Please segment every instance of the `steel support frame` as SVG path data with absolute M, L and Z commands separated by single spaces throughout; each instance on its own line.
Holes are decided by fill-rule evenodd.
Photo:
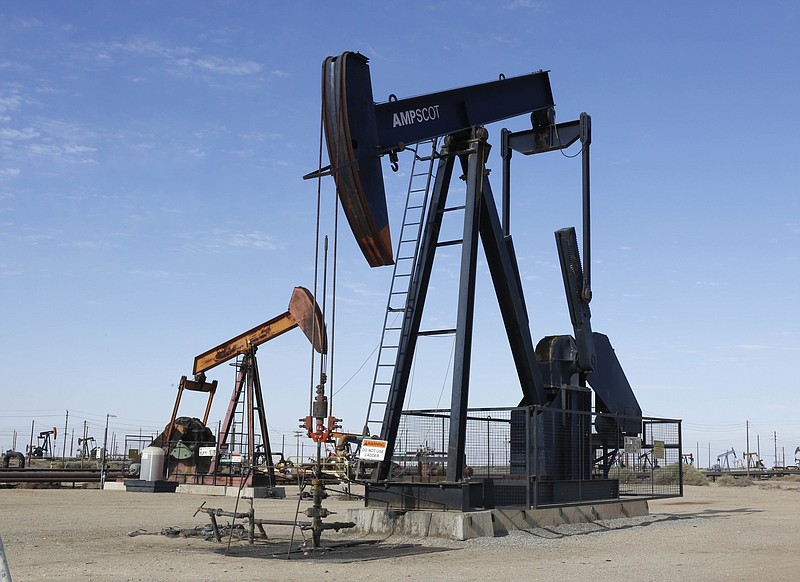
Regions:
M 510 179 L 512 152 L 516 151 L 525 155 L 530 155 L 565 149 L 580 139 L 581 145 L 582 198 L 583 263 L 584 285 L 582 293 L 587 303 L 591 300 L 591 238 L 590 175 L 591 116 L 583 111 L 577 120 L 516 132 L 505 129 L 501 130 L 501 155 L 503 172 L 502 191 L 502 227 L 505 235 L 510 234 Z
M 456 159 L 460 161 L 467 182 L 454 360 L 448 452 L 447 482 L 462 482 L 465 460 L 465 442 L 470 370 L 478 239 L 482 242 L 523 392 L 523 401 L 532 404 L 544 404 L 545 398 L 541 374 L 535 360 L 533 344 L 517 265 L 510 236 L 505 236 L 492 194 L 485 165 L 489 149 L 486 129 L 479 127 L 469 131 L 448 136 L 442 150 L 424 230 L 418 263 L 411 282 L 404 316 L 395 369 L 383 423 L 381 438 L 387 441 L 386 456 L 373 473 L 373 480 L 382 481 L 388 478 L 407 389 L 449 188 Z
M 255 433 L 256 415 L 261 435 L 267 467 L 268 486 L 273 488 L 276 484 L 262 390 L 256 356 L 256 347 L 252 346 L 243 354 L 241 363 L 239 364 L 234 388 L 218 439 L 218 449 L 208 473 L 216 475 L 221 455 L 221 449 L 228 444 L 229 439 L 236 409 L 243 392 L 245 392 L 245 412 L 248 428 L 248 443 L 247 447 L 248 461 L 247 483 L 251 482 L 256 463 Z

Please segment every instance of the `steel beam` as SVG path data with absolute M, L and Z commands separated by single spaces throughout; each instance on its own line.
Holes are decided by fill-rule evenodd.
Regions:
M 479 228 L 481 208 L 481 189 L 485 168 L 484 164 L 488 153 L 486 129 L 478 128 L 479 136 L 474 136 L 470 142 L 469 155 L 459 157 L 467 179 L 467 185 L 465 202 L 459 289 L 458 296 L 456 333 L 455 340 L 448 448 L 447 480 L 451 482 L 461 481 L 465 462 L 465 444 L 472 343 Z
M 382 480 L 388 477 L 403 407 L 411 372 L 414 355 L 430 279 L 450 182 L 454 166 L 455 158 L 450 152 L 461 148 L 464 144 L 450 136 L 442 149 L 427 215 L 417 263 L 408 295 L 407 304 L 403 319 L 395 369 L 384 415 L 382 426 L 381 438 L 387 441 L 387 450 L 385 460 L 379 463 L 373 473 L 373 479 Z

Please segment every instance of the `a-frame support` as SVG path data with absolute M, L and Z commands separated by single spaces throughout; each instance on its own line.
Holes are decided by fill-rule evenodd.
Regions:
M 530 405 L 545 403 L 545 394 L 540 371 L 536 363 L 533 344 L 516 260 L 510 236 L 504 236 L 485 166 L 489 151 L 486 129 L 479 127 L 469 131 L 448 136 L 441 155 L 420 249 L 420 255 L 410 287 L 402 328 L 395 369 L 380 438 L 387 441 L 386 456 L 373 473 L 373 480 L 385 480 L 388 476 L 408 385 L 421 322 L 449 188 L 456 159 L 460 162 L 466 178 L 466 192 L 463 239 L 456 330 L 447 471 L 447 482 L 462 481 L 465 459 L 465 445 L 478 241 L 482 242 L 524 397 L 523 402 Z
M 275 487 L 275 476 L 262 391 L 256 356 L 257 346 L 250 346 L 242 355 L 242 360 L 238 364 L 238 370 L 233 391 L 218 439 L 218 453 L 211 465 L 209 473 L 216 473 L 221 451 L 231 446 L 232 428 L 235 413 L 243 393 L 245 393 L 245 410 L 247 429 L 247 463 L 242 468 L 247 477 L 245 485 L 252 481 L 253 471 L 258 464 L 258 457 L 263 453 L 267 469 L 268 487 Z M 256 422 L 260 432 L 264 451 L 257 450 L 255 444 Z

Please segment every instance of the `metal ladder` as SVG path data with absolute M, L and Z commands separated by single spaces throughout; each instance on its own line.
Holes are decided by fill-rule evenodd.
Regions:
M 421 156 L 415 153 L 412 164 L 403 218 L 395 255 L 395 260 L 376 365 L 365 423 L 363 431 L 363 436 L 380 435 L 397 358 L 403 321 L 406 312 L 409 289 L 416 265 L 424 219 L 436 161 L 438 138 L 427 142 L 432 150 L 429 156 Z M 418 169 L 418 161 L 423 168 Z M 420 144 L 418 150 L 425 144 Z

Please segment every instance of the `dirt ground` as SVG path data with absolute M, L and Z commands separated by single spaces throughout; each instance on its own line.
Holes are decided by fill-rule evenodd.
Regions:
M 684 578 L 702 580 L 796 579 L 800 568 L 800 483 L 773 480 L 746 487 L 685 487 L 685 497 L 650 502 L 650 516 L 514 532 L 502 537 L 457 542 L 432 538 L 414 539 L 391 536 L 382 540 L 330 532 L 322 540 L 329 549 L 307 555 L 300 551 L 304 533 L 296 530 L 291 560 L 287 558 L 292 527 L 267 526 L 268 540 L 258 540 L 253 547 L 234 538 L 227 554 L 227 539 L 221 544 L 198 537 L 169 537 L 160 533 L 167 527 L 189 530 L 210 523 L 206 513 L 192 514 L 204 500 L 207 507 L 234 510 L 235 498 L 177 494 L 155 494 L 77 489 L 0 489 L 0 535 L 4 542 L 12 578 L 16 582 L 45 579 L 64 580 L 166 581 L 237 580 L 478 580 L 482 579 L 571 580 L 672 580 Z M 287 500 L 255 499 L 256 518 L 293 520 L 298 503 L 297 489 L 287 487 Z M 362 503 L 331 496 L 324 505 L 338 513 Z M 328 520 L 342 519 L 342 512 Z M 301 511 L 310 504 L 302 500 Z M 221 525 L 230 520 L 221 516 Z

